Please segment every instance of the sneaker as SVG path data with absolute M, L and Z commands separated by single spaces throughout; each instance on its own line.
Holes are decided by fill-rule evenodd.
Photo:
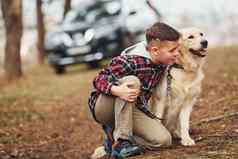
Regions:
M 144 153 L 144 149 L 140 147 L 137 145 L 132 144 L 129 140 L 125 140 L 119 139 L 119 141 L 113 144 L 112 149 L 111 156 L 116 158 L 117 159 L 122 159 L 133 156 L 142 154 Z

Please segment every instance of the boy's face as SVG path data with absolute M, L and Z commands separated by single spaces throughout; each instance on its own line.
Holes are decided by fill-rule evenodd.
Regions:
M 176 41 L 163 41 L 157 42 L 157 41 L 151 46 L 150 51 L 152 59 L 153 62 L 157 64 L 161 64 L 171 65 L 175 63 L 176 63 L 177 60 L 179 55 L 179 48 L 180 44 L 179 42 L 180 40 Z

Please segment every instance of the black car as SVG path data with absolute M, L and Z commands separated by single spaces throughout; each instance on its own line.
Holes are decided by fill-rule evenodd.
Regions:
M 48 33 L 45 43 L 45 49 L 48 54 L 49 63 L 55 68 L 56 73 L 64 73 L 66 66 L 81 63 L 86 63 L 92 67 L 97 67 L 102 59 L 112 57 L 120 54 L 120 52 L 128 46 L 140 40 L 139 38 L 144 38 L 144 29 L 146 28 L 158 20 L 158 17 L 147 3 L 147 1 L 127 0 L 96 0 L 94 3 L 86 7 L 74 9 L 70 11 L 58 29 L 52 32 Z
M 133 42 L 130 34 L 122 24 L 122 19 L 120 15 L 121 6 L 120 5 L 120 1 L 110 0 L 112 1 L 99 1 L 92 5 L 84 9 L 73 10 L 68 13 L 65 19 L 57 31 L 51 32 L 48 34 L 45 43 L 45 49 L 48 54 L 48 58 L 49 62 L 54 68 L 57 73 L 64 73 L 66 66 L 79 63 L 87 63 L 92 67 L 96 67 L 99 65 L 99 61 L 105 58 L 112 57 L 118 55 L 126 47 Z

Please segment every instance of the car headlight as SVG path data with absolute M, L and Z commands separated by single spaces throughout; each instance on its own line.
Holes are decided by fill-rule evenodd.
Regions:
M 67 34 L 63 32 L 55 34 L 54 35 L 50 37 L 50 41 L 55 45 L 60 45 L 64 44 L 66 46 L 71 46 L 73 42 L 70 36 Z
M 45 48 L 50 50 L 53 49 L 58 48 L 56 47 L 64 45 L 67 46 L 71 46 L 73 42 L 70 36 L 67 34 L 63 32 L 50 32 L 52 33 L 48 33 L 46 36 L 45 44 Z
M 84 35 L 84 38 L 86 42 L 89 42 L 94 38 L 95 34 L 95 30 L 93 29 L 90 29 L 86 30 L 86 31 Z
M 69 47 L 73 44 L 73 40 L 72 39 L 68 34 L 64 33 L 63 33 L 57 38 L 60 38 L 65 45 Z

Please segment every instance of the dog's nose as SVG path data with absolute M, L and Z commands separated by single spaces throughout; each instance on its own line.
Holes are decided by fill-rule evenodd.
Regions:
M 209 41 L 205 40 L 201 42 L 201 44 L 203 48 L 207 48 L 208 44 L 208 42 Z

